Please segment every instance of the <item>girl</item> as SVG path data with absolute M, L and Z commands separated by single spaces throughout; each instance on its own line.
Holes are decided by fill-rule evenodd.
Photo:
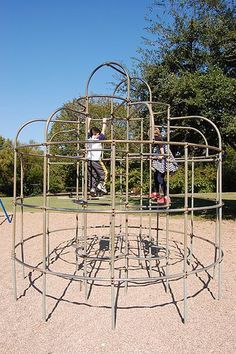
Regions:
M 161 204 L 170 203 L 170 198 L 167 197 L 167 188 L 165 180 L 165 176 L 167 171 L 167 164 L 169 167 L 170 174 L 174 172 L 178 169 L 178 165 L 171 151 L 170 152 L 170 158 L 168 165 L 166 160 L 167 150 L 167 145 L 163 143 L 164 144 L 156 144 L 153 151 L 156 158 L 152 160 L 152 166 L 154 170 L 154 179 L 155 191 L 151 194 L 151 198 L 156 199 L 157 203 Z M 159 128 L 155 127 L 154 132 L 154 140 L 162 142 L 163 140 Z M 160 188 L 162 189 L 163 197 L 160 196 Z

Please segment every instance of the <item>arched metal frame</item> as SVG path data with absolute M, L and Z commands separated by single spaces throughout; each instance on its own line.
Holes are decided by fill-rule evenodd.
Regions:
M 88 298 L 88 287 L 93 282 L 110 284 L 111 293 L 112 328 L 115 328 L 115 289 L 122 283 L 127 291 L 129 284 L 138 284 L 164 282 L 167 293 L 170 282 L 175 279 L 183 279 L 183 319 L 187 321 L 187 282 L 190 275 L 213 270 L 218 269 L 218 299 L 221 295 L 221 274 L 220 267 L 223 255 L 221 247 L 222 194 L 222 150 L 220 133 L 216 126 L 207 118 L 198 116 L 184 117 L 170 117 L 170 105 L 159 102 L 153 102 L 150 86 L 144 80 L 130 77 L 128 71 L 117 62 L 107 62 L 95 68 L 87 81 L 85 96 L 77 100 L 78 110 L 62 107 L 53 112 L 47 120 L 37 119 L 25 123 L 19 130 L 16 136 L 14 154 L 14 210 L 12 248 L 14 296 L 17 300 L 16 271 L 16 262 L 20 263 L 24 272 L 25 267 L 42 273 L 42 316 L 46 321 L 46 279 L 48 274 L 78 281 L 84 285 L 85 298 Z M 149 199 L 144 188 L 144 174 L 149 180 L 148 194 L 150 194 L 153 180 L 152 161 L 155 157 L 153 153 L 153 145 L 160 144 L 153 139 L 154 127 L 164 125 L 167 131 L 167 165 L 168 167 L 171 147 L 181 147 L 184 151 L 184 155 L 178 158 L 178 163 L 184 168 L 185 190 L 182 207 L 168 203 L 163 208 Z M 103 140 L 103 153 L 110 175 L 109 194 L 103 203 L 103 199 L 92 201 L 88 192 L 87 146 L 88 116 L 96 123 L 101 122 L 101 118 L 91 117 L 90 102 L 95 99 L 104 99 L 110 105 L 110 116 L 106 117 L 109 124 L 110 139 Z M 56 251 L 51 248 L 51 239 L 55 233 L 62 233 L 65 229 L 55 230 L 51 228 L 49 217 L 53 218 L 51 211 L 75 215 L 75 224 L 70 229 L 73 236 L 69 244 L 73 249 L 75 260 L 71 272 L 54 270 L 51 266 L 51 254 Z M 54 164 L 70 164 L 76 167 L 76 176 L 74 197 L 79 204 L 75 207 L 67 208 L 50 206 L 50 179 L 51 169 Z M 39 205 L 29 205 L 24 194 L 24 163 L 25 147 L 39 146 L 44 153 L 35 156 L 43 160 L 43 203 Z M 195 206 L 194 181 L 195 165 L 200 162 L 216 164 L 216 197 L 214 201 L 203 206 Z M 116 85 L 113 95 L 89 95 L 89 85 L 96 72 L 103 67 L 108 67 L 121 75 L 121 81 Z M 197 236 L 194 228 L 195 212 L 215 209 L 215 238 L 212 242 L 207 235 L 203 237 Z M 28 207 L 32 207 L 43 213 L 43 229 L 39 235 L 24 236 L 24 213 Z M 18 141 L 20 134 L 28 125 L 43 123 L 45 127 L 44 139 L 43 143 L 19 145 Z M 191 267 L 194 251 L 194 240 L 203 241 L 212 247 L 213 260 L 200 267 Z M 37 237 L 42 238 L 42 260 L 36 264 L 27 263 L 24 245 Z M 211 125 L 219 141 L 215 146 L 209 146 L 205 134 L 199 129 L 189 126 L 173 124 L 177 121 L 183 124 L 187 120 L 196 120 Z M 198 133 L 203 142 L 199 144 L 188 141 L 171 141 L 171 131 L 179 129 L 192 130 Z M 147 90 L 148 101 L 132 101 L 130 97 L 131 84 L 139 79 Z M 140 167 L 140 184 L 137 195 L 131 193 L 129 182 L 130 166 L 135 161 Z M 173 237 L 181 237 L 178 246 L 182 246 L 181 261 L 181 269 L 176 270 L 171 261 L 173 250 Z M 170 220 L 171 216 L 176 213 L 183 216 L 183 231 L 171 231 Z M 59 148 L 66 145 L 74 148 L 74 154 L 68 155 L 51 152 L 52 147 Z M 62 111 L 75 114 L 75 119 L 64 120 L 57 117 Z M 77 139 L 65 141 L 62 135 L 77 131 Z M 104 264 L 104 269 L 93 275 L 92 270 L 98 262 Z M 125 133 L 124 140 L 116 135 L 120 123 Z M 195 148 L 206 150 L 204 155 L 196 155 L 192 152 Z M 169 197 L 170 173 L 167 169 L 167 193 Z M 17 191 L 17 174 L 20 168 L 20 192 Z M 59 127 L 55 133 L 51 134 L 52 124 Z M 164 219 L 165 227 L 160 228 L 160 215 Z M 117 93 L 121 87 L 124 87 L 122 97 Z M 106 221 L 99 222 L 99 215 L 103 215 Z M 68 125 L 68 129 L 60 129 L 60 124 Z M 91 217 L 95 220 L 96 225 L 91 224 Z M 105 243 L 105 247 L 101 248 L 101 242 Z M 118 112 L 122 106 L 122 115 Z M 21 213 L 16 213 L 19 206 Z M 20 215 L 20 221 L 16 215 Z M 173 201 L 175 196 L 171 195 Z

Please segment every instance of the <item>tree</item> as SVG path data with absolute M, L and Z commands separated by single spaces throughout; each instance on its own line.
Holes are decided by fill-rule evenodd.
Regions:
M 158 100 L 171 104 L 171 115 L 204 115 L 215 123 L 220 129 L 225 145 L 230 145 L 236 150 L 236 138 L 235 101 L 236 83 L 235 79 L 236 67 L 236 33 L 235 28 L 236 22 L 235 9 L 230 7 L 230 3 L 222 0 L 209 1 L 198 1 L 192 0 L 178 1 L 171 0 L 161 3 L 172 19 L 167 23 L 155 13 L 160 7 L 156 1 L 151 16 L 157 19 L 148 18 L 150 25 L 147 29 L 154 36 L 154 40 L 146 39 L 146 45 L 153 49 L 145 48 L 140 50 L 143 60 L 140 64 L 142 75 L 149 83 L 153 91 L 154 100 Z
M 148 23 L 147 30 L 151 38 L 144 38 L 144 47 L 139 50 L 141 57 L 139 67 L 142 76 L 150 85 L 153 92 L 153 100 L 171 104 L 171 116 L 194 115 L 202 115 L 213 121 L 219 129 L 223 139 L 223 145 L 226 150 L 225 159 L 233 154 L 236 158 L 236 120 L 235 116 L 236 68 L 236 20 L 233 2 L 224 0 L 169 0 L 165 1 L 155 1 L 147 19 Z M 226 174 L 231 176 L 230 164 L 224 164 Z M 215 137 L 208 131 L 209 143 L 213 145 Z M 233 151 L 226 147 L 231 146 Z
M 194 71 L 206 72 L 210 66 L 216 66 L 222 69 L 224 73 L 231 77 L 235 77 L 236 71 L 236 35 L 235 28 L 236 22 L 233 2 L 225 0 L 169 0 L 165 1 L 154 1 L 150 17 L 145 18 L 149 25 L 146 30 L 153 35 L 154 39 L 144 38 L 144 42 L 148 48 L 140 49 L 140 53 L 143 55 L 144 67 L 150 63 L 155 65 L 160 64 L 165 66 L 170 72 L 179 73 L 186 71 L 193 73 Z
M 43 165 L 42 152 L 38 147 L 25 147 L 19 150 L 23 153 L 22 155 L 23 167 L 24 189 L 24 194 L 29 195 L 42 193 L 43 177 L 43 171 L 42 167 Z M 14 169 L 14 147 L 11 141 L 0 136 L 0 193 L 4 195 L 11 196 L 13 193 Z M 20 161 L 21 157 L 18 155 L 17 182 L 17 192 L 19 195 L 20 189 Z M 32 145 L 35 142 L 31 141 Z
M 10 140 L 4 138 L 0 136 L 0 193 L 4 195 L 11 195 L 13 191 L 13 175 L 14 165 L 13 150 L 13 146 Z
M 31 195 L 35 195 L 42 194 L 43 188 L 43 157 L 42 159 L 43 154 L 42 150 L 36 146 L 31 146 L 18 150 L 23 152 L 22 158 L 23 166 L 24 195 L 28 196 Z M 17 173 L 17 180 L 19 183 L 20 177 L 20 168 L 18 168 Z M 18 157 L 18 167 L 20 162 L 20 154 Z M 32 141 L 29 143 L 33 144 L 36 142 Z M 17 187 L 19 191 L 19 184 L 18 182 Z

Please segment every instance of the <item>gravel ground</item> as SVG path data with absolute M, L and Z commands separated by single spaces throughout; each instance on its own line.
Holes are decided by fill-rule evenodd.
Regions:
M 72 281 L 53 276 L 47 276 L 46 322 L 42 320 L 42 277 L 39 272 L 23 269 L 17 262 L 17 302 L 13 296 L 13 285 L 11 253 L 12 225 L 5 222 L 0 226 L 1 249 L 0 288 L 0 353 L 113 353 L 223 353 L 236 354 L 236 245 L 235 241 L 236 221 L 222 221 L 222 245 L 224 252 L 224 259 L 222 265 L 222 298 L 217 300 L 218 287 L 217 276 L 212 277 L 212 270 L 192 275 L 188 278 L 187 287 L 188 298 L 186 323 L 183 323 L 183 279 L 170 281 L 167 292 L 166 282 L 139 285 L 131 283 L 127 292 L 123 283 L 115 289 L 116 313 L 116 329 L 112 330 L 111 301 L 111 290 L 106 282 L 88 283 L 88 300 L 84 295 L 84 288 L 79 281 Z M 74 274 L 75 265 L 75 249 L 72 245 L 74 231 L 66 230 L 62 232 L 55 232 L 50 243 L 50 270 Z M 198 237 L 194 244 L 193 259 L 190 268 L 205 266 L 214 260 L 214 250 L 210 242 L 214 239 L 215 224 L 211 221 L 197 221 L 194 225 L 194 232 Z M 170 270 L 178 272 L 182 268 L 183 242 L 181 234 L 170 233 Z M 39 266 L 42 258 L 42 237 L 38 236 L 25 242 L 24 255 L 26 263 Z M 40 214 L 27 213 L 24 218 L 24 234 L 26 238 L 41 232 L 42 228 L 42 218 Z M 50 216 L 50 227 L 55 229 L 74 227 L 74 215 L 54 214 Z M 100 262 L 90 263 L 88 270 L 92 276 L 105 276 L 107 264 L 96 266 Z M 130 264 L 130 276 L 147 276 L 151 270 L 147 270 L 144 263 L 142 269 L 138 269 L 136 261 Z M 106 216 L 89 215 L 88 225 L 107 224 Z M 183 219 L 174 219 L 170 221 L 170 230 L 183 230 Z M 92 230 L 89 236 L 96 234 L 100 237 L 109 232 L 109 228 Z M 165 227 L 165 218 L 160 217 L 160 230 Z M 160 245 L 164 244 L 164 231 L 160 231 Z M 118 272 L 124 276 L 122 265 L 117 263 Z M 157 267 L 155 261 L 151 274 L 157 274 Z M 17 251 L 17 257 L 21 256 L 20 247 Z M 159 273 L 164 269 L 160 263 Z M 138 225 L 138 221 L 134 218 L 133 223 Z M 91 248 L 97 246 L 91 242 Z M 17 229 L 21 228 L 17 222 Z M 103 248 L 103 255 L 107 251 Z

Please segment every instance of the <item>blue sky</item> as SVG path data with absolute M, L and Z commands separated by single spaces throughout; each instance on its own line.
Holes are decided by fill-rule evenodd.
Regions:
M 141 37 L 147 35 L 144 28 L 147 24 L 144 18 L 153 0 L 39 0 L 0 0 L 0 43 L 1 47 L 0 64 L 0 135 L 6 138 L 14 139 L 18 128 L 26 121 L 37 118 L 46 118 L 56 109 L 74 98 L 84 95 L 86 81 L 94 68 L 104 62 L 109 61 L 117 61 L 125 65 L 128 69 L 132 69 L 132 57 L 137 57 L 137 48 L 143 45 Z M 105 92 L 108 88 L 107 82 L 112 80 L 109 72 L 105 72 L 91 88 L 96 93 Z M 30 139 L 41 141 L 43 137 L 40 128 L 34 128 L 23 133 L 20 140 L 26 141 Z

